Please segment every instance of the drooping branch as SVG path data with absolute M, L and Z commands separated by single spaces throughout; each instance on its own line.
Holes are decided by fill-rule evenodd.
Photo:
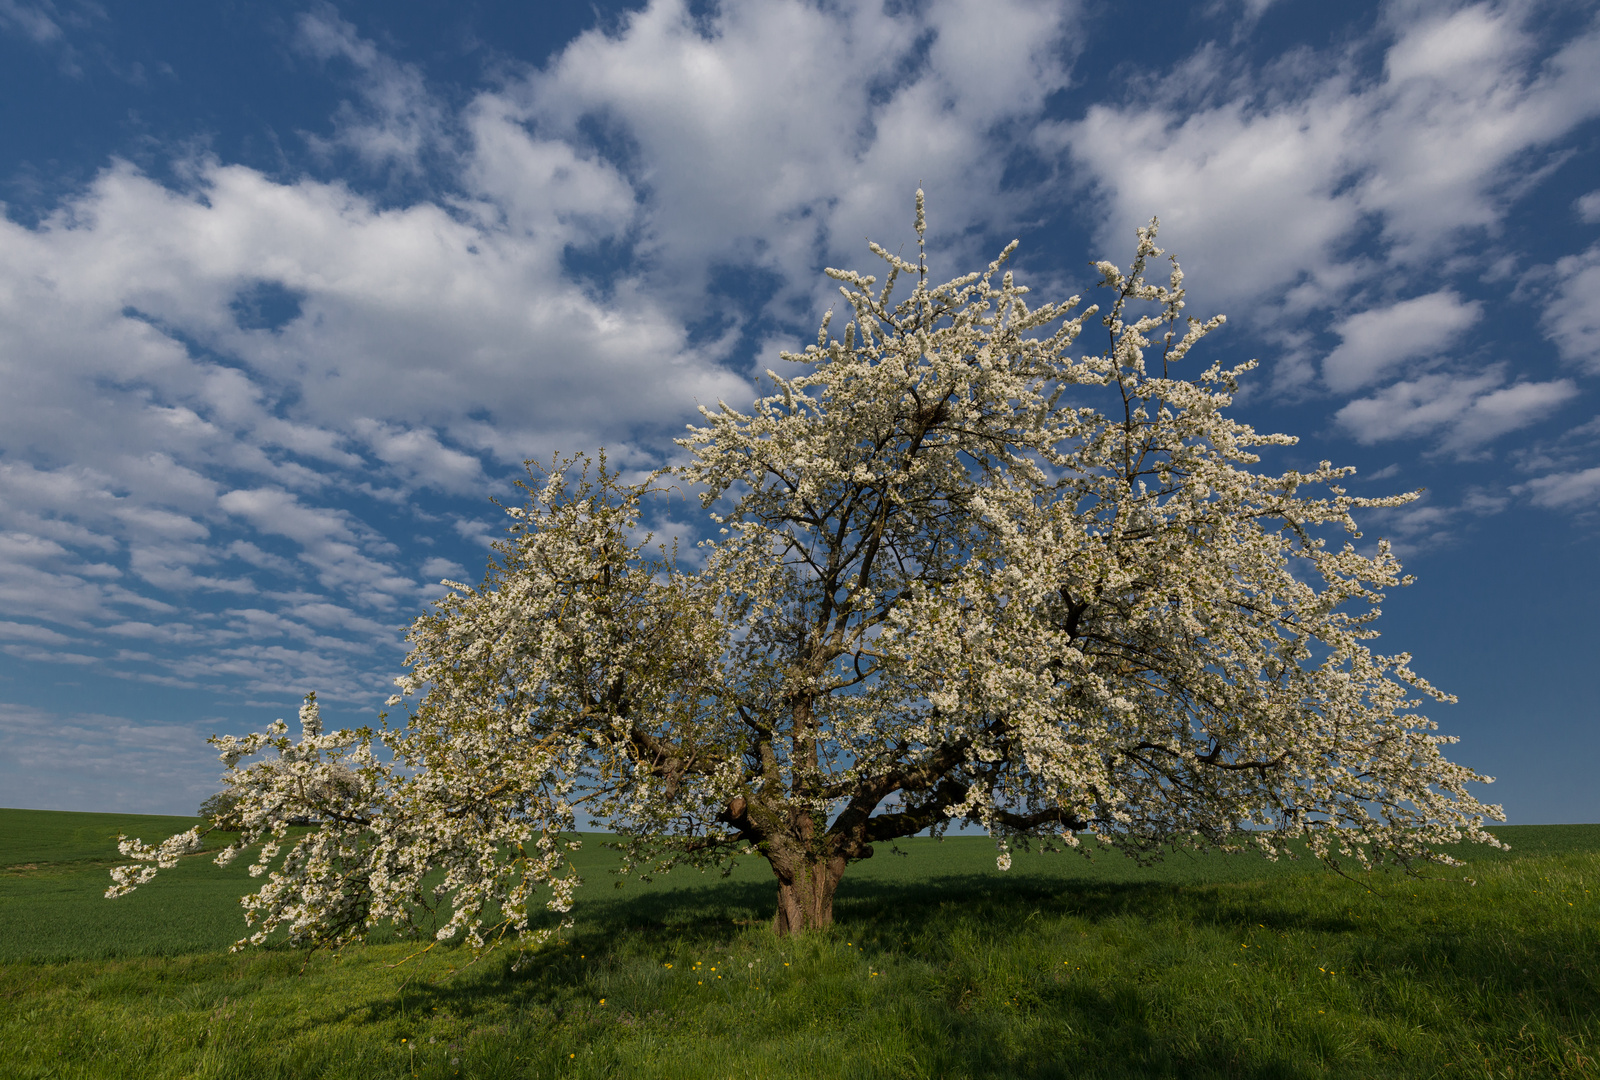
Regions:
M 1259 447 L 1289 444 L 1227 417 L 1240 368 L 1177 380 L 1167 368 L 1221 320 L 1187 320 L 1177 264 L 1167 286 L 1144 281 L 1145 264 L 1163 254 L 1143 228 L 1130 272 L 1099 263 L 1112 302 L 1102 356 L 1072 352 L 1092 308 L 1073 316 L 1079 299 L 1028 309 L 1001 256 L 982 271 L 930 287 L 923 254 L 914 265 L 878 247 L 889 281 L 835 270 L 855 317 L 838 340 L 823 326 L 799 373 L 745 414 L 723 405 L 680 441 L 690 460 L 672 473 L 700 495 L 714 533 L 692 573 L 644 553 L 641 503 L 657 488 L 576 459 L 557 463 L 530 484 L 482 589 L 459 588 L 413 624 L 401 696 L 421 697 L 408 723 L 373 739 L 320 737 L 308 700 L 301 742 L 269 734 L 219 742 L 255 843 L 288 833 L 288 816 L 325 801 L 319 825 L 248 902 L 262 929 L 353 937 L 387 919 L 408 926 L 437 873 L 453 883 L 451 931 L 487 948 L 486 924 L 538 940 L 531 896 L 565 914 L 577 881 L 566 835 L 586 816 L 625 836 L 629 861 L 664 852 L 707 866 L 755 845 L 778 878 L 780 931 L 826 925 L 840 875 L 873 846 L 963 817 L 1003 837 L 1086 829 L 1140 853 L 1168 840 L 1212 842 L 1237 827 L 1241 813 L 1277 815 L 1257 837 L 1280 852 L 1296 837 L 1324 856 L 1334 843 L 1402 858 L 1427 857 L 1462 839 L 1493 842 L 1482 821 L 1500 814 L 1465 792 L 1480 776 L 1445 760 L 1412 697 L 1446 698 L 1400 660 L 1367 649 L 1384 589 L 1406 582 L 1386 545 L 1374 555 L 1323 546 L 1323 532 L 1354 528 L 1352 509 L 1408 502 L 1347 496 L 1332 465 L 1272 478 L 1251 471 Z M 186 835 L 156 849 L 133 845 L 113 892 L 131 890 L 199 841 Z M 341 777 L 345 755 L 361 756 L 358 793 L 314 786 Z M 900 272 L 917 275 L 911 299 L 888 305 Z M 1147 351 L 1163 329 L 1160 380 L 1145 372 Z

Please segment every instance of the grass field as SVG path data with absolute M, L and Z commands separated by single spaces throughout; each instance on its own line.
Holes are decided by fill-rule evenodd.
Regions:
M 235 898 L 250 887 L 241 868 L 220 871 L 200 856 L 122 901 L 101 900 L 118 830 L 155 838 L 188 826 L 189 820 L 0 810 L 0 1027 L 5 1075 L 21 1077 L 1252 1077 L 1600 1077 L 1600 826 L 1504 827 L 1512 853 L 1473 852 L 1469 870 L 1346 880 L 1305 862 L 1269 864 L 1254 856 L 1175 857 L 1151 869 L 1114 857 L 1022 855 L 1001 875 L 986 840 L 917 841 L 853 868 L 841 889 L 834 931 L 786 944 L 767 931 L 774 891 L 764 864 L 747 864 L 730 878 L 677 874 L 652 887 L 609 888 L 606 850 L 589 845 L 575 929 L 516 974 L 501 953 L 474 965 L 463 950 L 441 947 L 396 968 L 415 948 L 396 942 L 309 956 L 277 948 L 232 956 L 221 950 L 242 932 Z

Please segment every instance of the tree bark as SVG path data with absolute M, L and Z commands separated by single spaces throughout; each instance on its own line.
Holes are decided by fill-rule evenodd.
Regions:
M 777 910 L 774 921 L 774 931 L 781 937 L 795 936 L 831 925 L 833 918 L 833 897 L 848 863 L 843 857 L 835 856 L 831 858 L 803 860 L 773 865 L 774 872 L 779 882 Z

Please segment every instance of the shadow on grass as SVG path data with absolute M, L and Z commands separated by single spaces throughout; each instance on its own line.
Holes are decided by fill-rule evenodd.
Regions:
M 1410 1075 L 1375 1029 L 1421 1031 L 1450 1014 L 1463 1039 L 1545 1039 L 1553 1062 L 1600 1010 L 1600 993 L 1590 973 L 1600 967 L 1600 946 L 1593 936 L 1502 919 L 1492 906 L 1456 903 L 1452 920 L 1424 926 L 1396 889 L 1384 895 L 1326 882 L 1193 885 L 957 874 L 915 883 L 846 881 L 836 902 L 836 925 L 814 938 L 808 984 L 748 1014 L 739 1029 L 740 999 L 728 998 L 713 1015 L 699 999 L 654 983 L 638 991 L 614 989 L 659 975 L 662 957 L 694 956 L 738 970 L 747 958 L 787 947 L 766 932 L 776 893 L 767 882 L 731 882 L 587 902 L 563 945 L 537 952 L 515 973 L 505 957 L 487 961 L 468 978 L 411 988 L 367 1017 L 419 1008 L 481 1019 L 514 1040 L 559 1028 L 596 1043 L 628 1036 L 619 1023 L 657 1039 L 734 1037 L 778 1042 L 806 1024 L 830 1024 L 845 1044 L 904 1043 L 917 1066 L 903 1075 L 992 1077 L 1119 1076 L 1239 1076 L 1260 1080 L 1334 1075 L 1361 1062 L 1367 1075 Z M 1256 934 L 1272 948 L 1280 943 L 1347 972 L 1344 1029 L 1319 1020 L 1315 1009 L 1277 1015 L 1314 975 L 1289 965 L 1237 987 L 1178 972 L 1180 961 L 1118 946 L 1128 936 L 1181 938 L 1187 933 L 1206 939 L 1190 959 L 1213 972 L 1230 968 L 1220 951 Z M 1113 965 L 1089 980 L 1040 973 L 1027 950 L 1051 936 L 1094 939 Z M 839 971 L 859 950 L 862 964 L 896 967 L 896 996 L 869 997 Z M 595 1001 L 614 994 L 609 1014 Z

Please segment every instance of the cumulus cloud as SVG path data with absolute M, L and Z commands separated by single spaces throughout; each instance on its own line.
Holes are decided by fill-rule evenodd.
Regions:
M 1527 426 L 1547 416 L 1579 392 L 1573 381 L 1524 382 L 1504 387 L 1504 368 L 1497 367 L 1473 376 L 1432 374 L 1398 382 L 1371 396 L 1351 401 L 1336 413 L 1336 421 L 1362 444 L 1439 434 L 1438 448 L 1446 453 L 1465 454 L 1506 433 Z
M 1481 304 L 1463 301 L 1455 292 L 1445 290 L 1357 313 L 1335 324 L 1334 329 L 1343 342 L 1323 360 L 1322 370 L 1325 383 L 1336 392 L 1349 392 L 1383 379 L 1394 367 L 1408 360 L 1440 353 L 1481 317 Z
M 1558 138 L 1600 113 L 1600 84 L 1591 75 L 1600 63 L 1600 33 L 1593 22 L 1529 73 L 1536 44 L 1528 25 L 1534 10 L 1530 5 L 1478 3 L 1456 7 L 1452 5 L 1397 6 L 1390 11 L 1397 38 L 1387 55 L 1370 155 L 1377 168 L 1362 186 L 1363 205 L 1383 215 L 1385 231 L 1403 257 L 1416 258 L 1435 254 L 1463 228 L 1496 226 L 1526 165 L 1518 156 Z
M 896 10 L 874 5 L 819 6 L 795 1 L 723 4 L 707 24 L 692 16 L 683 0 L 659 0 L 628 16 L 618 32 L 589 31 L 505 99 L 540 129 L 582 145 L 586 123 L 610 134 L 596 147 L 639 178 L 648 195 L 639 233 L 639 254 L 658 268 L 651 284 L 686 310 L 705 304 L 707 279 L 719 267 L 757 269 L 775 277 L 780 300 L 832 292 L 814 279 L 819 266 L 859 262 L 867 234 L 893 249 L 908 239 L 911 194 L 919 182 L 934 195 L 935 224 L 966 258 L 960 238 L 974 227 L 999 224 L 1005 201 L 996 199 L 1005 158 L 991 132 L 1036 113 L 1049 93 L 1067 84 L 1075 4 L 1004 0 L 980 8 L 950 0 Z
M 0 221 L 0 639 L 56 664 L 84 656 L 120 676 L 263 695 L 288 685 L 356 698 L 378 692 L 401 657 L 396 629 L 445 576 L 466 580 L 502 524 L 480 495 L 504 486 L 523 459 L 606 445 L 629 471 L 659 466 L 697 403 L 750 400 L 750 372 L 835 298 L 820 267 L 861 264 L 866 235 L 895 250 L 910 244 L 910 194 L 919 183 L 929 192 L 935 261 L 956 268 L 993 257 L 986 245 L 1060 200 L 1068 163 L 1099 185 L 1111 207 L 1099 235 L 1112 255 L 1150 211 L 1210 299 L 1278 316 L 1318 312 L 1341 341 L 1321 366 L 1330 391 L 1364 395 L 1337 413 L 1338 428 L 1365 442 L 1426 437 L 1438 453 L 1466 455 L 1549 414 L 1576 392 L 1575 382 L 1497 368 L 1475 371 L 1446 352 L 1480 324 L 1480 304 L 1425 274 L 1469 230 L 1493 230 L 1541 152 L 1600 107 L 1591 77 L 1600 49 L 1592 26 L 1540 55 L 1519 7 L 1486 3 L 1385 9 L 1386 64 L 1371 78 L 1335 53 L 1243 76 L 1214 48 L 1125 100 L 1093 103 L 1077 121 L 1039 124 L 1050 95 L 1072 88 L 1079 6 L 1038 0 L 884 6 L 730 1 L 696 15 L 683 0 L 656 0 L 568 43 L 537 69 L 507 70 L 459 109 L 432 93 L 421 68 L 396 60 L 325 3 L 296 18 L 292 46 L 301 62 L 347 81 L 326 138 L 307 137 L 325 167 L 406 178 L 381 199 L 341 181 L 274 175 L 207 157 L 184 161 L 185 187 L 166 186 L 132 163 L 116 160 L 35 226 Z M 1546 331 L 1579 370 L 1595 369 L 1593 250 L 1557 264 Z M 1034 188 L 1003 183 L 1011 154 L 1041 154 L 1052 178 Z M 0 0 L 11 33 L 60 8 Z M 663 512 L 657 533 L 692 540 L 690 527 Z
M 1290 310 L 1332 306 L 1380 272 L 1423 265 L 1455 251 L 1472 230 L 1496 229 L 1521 184 L 1539 171 L 1528 158 L 1600 113 L 1600 31 L 1593 22 L 1540 62 L 1528 5 L 1481 3 L 1458 6 L 1427 3 L 1389 6 L 1381 33 L 1389 37 L 1382 76 L 1367 81 L 1349 61 L 1302 53 L 1262 72 L 1240 72 L 1209 52 L 1124 103 L 1092 104 L 1082 119 L 1041 125 L 1036 136 L 1041 147 L 1069 153 L 1111 203 L 1098 239 L 1110 251 L 1154 212 L 1162 218 L 1165 241 L 1207 287 L 1196 299 L 1277 318 L 1278 300 Z M 1353 240 L 1376 225 L 1383 259 L 1352 251 Z
M 385 548 L 385 542 L 355 525 L 347 512 L 307 506 L 291 493 L 271 488 L 229 491 L 217 501 L 223 510 L 247 520 L 261 533 L 286 537 L 299 545 L 301 559 L 317 570 L 319 582 L 326 588 L 353 594 L 364 603 L 386 608 L 394 604 L 398 595 L 410 595 L 415 585 L 367 548 Z
M 1109 210 L 1096 238 L 1106 253 L 1121 252 L 1136 226 L 1160 216 L 1163 245 L 1179 254 L 1192 280 L 1208 283 L 1196 300 L 1229 307 L 1299 285 L 1322 297 L 1344 290 L 1353 272 L 1335 258 L 1335 247 L 1360 224 L 1362 210 L 1345 183 L 1357 168 L 1349 153 L 1361 112 L 1342 85 L 1329 82 L 1308 98 L 1264 112 L 1236 100 L 1191 113 L 1173 99 L 1125 105 L 1094 104 L 1080 121 L 1040 126 L 1037 139 L 1045 150 L 1068 153 L 1109 199 Z
M 917 182 L 949 199 L 937 218 L 954 248 L 997 219 L 1004 126 L 1035 115 L 1048 93 L 1067 84 L 1075 4 L 1009 0 L 983 11 L 945 0 L 911 10 L 734 3 L 697 17 L 679 0 L 656 0 L 612 29 L 582 34 L 539 70 L 509 75 L 456 111 L 432 93 L 421 69 L 390 56 L 326 3 L 296 18 L 291 48 L 347 87 L 327 137 L 304 136 L 325 163 L 355 162 L 453 190 L 451 197 L 382 204 L 342 183 L 278 176 L 204 157 L 181 163 L 187 187 L 167 187 L 130 162 L 115 161 L 34 227 L 0 219 L 0 400 L 0 530 L 19 540 L 0 548 L 0 615 L 69 627 L 113 675 L 257 688 L 311 676 L 356 695 L 394 661 L 392 623 L 430 591 L 386 534 L 438 527 L 418 498 L 479 496 L 522 459 L 605 444 L 624 468 L 656 466 L 698 403 L 749 400 L 751 384 L 724 363 L 742 328 L 764 319 L 714 287 L 731 272 L 770 281 L 768 312 L 811 303 L 824 263 L 859 259 L 862 236 L 906 219 Z M 6 2 L 10 28 L 43 27 L 55 7 Z M 460 538 L 486 543 L 498 525 L 449 512 Z M 604 274 L 577 270 L 587 252 L 621 252 Z M 710 337 L 690 330 L 708 316 L 728 324 Z M 465 577 L 460 557 L 426 564 Z M 116 644 L 135 639 L 151 651 L 136 657 Z
M 384 211 L 337 184 L 275 181 L 247 168 L 199 162 L 193 191 L 168 190 L 127 163 L 114 163 L 83 193 L 34 228 L 0 219 L 0 430 L 7 432 L 0 480 L 0 590 L 0 615 L 35 617 L 84 630 L 176 615 L 204 592 L 273 601 L 285 576 L 315 583 L 351 609 L 336 633 L 365 636 L 360 611 L 400 609 L 419 600 L 418 584 L 342 505 L 354 490 L 386 493 L 404 505 L 417 489 L 478 496 L 491 484 L 486 472 L 560 446 L 627 445 L 640 427 L 669 432 L 702 400 L 748 397 L 747 383 L 689 347 L 681 321 L 644 298 L 618 308 L 601 304 L 560 268 L 566 245 L 595 236 L 592 187 L 551 175 L 548 194 L 529 176 L 522 193 L 549 215 L 540 231 L 513 228 L 507 215 L 459 215 L 431 203 Z M 295 308 L 275 324 L 241 316 L 240 293 L 259 297 L 264 279 L 295 296 Z M 207 670 L 262 685 L 293 664 L 233 657 Z M 330 681 L 348 690 L 367 682 L 348 667 Z M 150 674 L 108 654 L 107 672 Z M 225 635 L 197 643 L 229 648 Z M 172 673 L 192 658 L 173 657 Z
M 1240 24 L 1235 36 L 1251 29 L 1265 12 L 1277 0 L 1211 0 L 1205 6 L 1206 13 L 1215 16 L 1226 16 L 1237 10 Z

